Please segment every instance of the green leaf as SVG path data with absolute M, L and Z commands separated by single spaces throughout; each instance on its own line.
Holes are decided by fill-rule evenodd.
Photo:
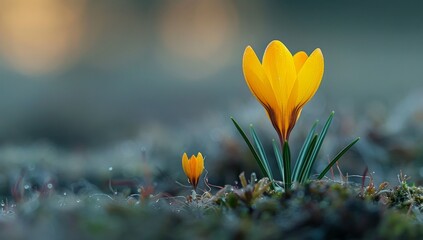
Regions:
M 306 179 L 309 179 L 312 167 L 313 166 L 319 152 L 324 139 L 329 128 L 333 119 L 334 115 L 334 111 L 332 111 L 321 132 L 317 140 L 316 145 L 313 149 L 313 151 L 308 162 L 305 174 Z
M 299 175 L 301 167 L 302 166 L 304 165 L 305 157 L 309 149 L 311 141 L 312 141 L 314 133 L 315 133 L 315 129 L 318 123 L 316 120 L 309 132 L 303 144 L 301 149 L 294 167 L 293 174 L 293 180 L 294 182 L 298 182 L 299 180 Z
M 263 174 L 271 180 L 273 180 L 270 176 L 269 172 L 267 172 L 266 168 L 262 160 L 258 155 L 256 151 L 248 138 L 245 133 L 233 117 L 231 117 L 231 119 L 238 131 L 248 146 L 253 156 L 260 168 Z
M 291 174 L 291 155 L 289 145 L 287 141 L 285 141 L 283 145 L 283 154 L 284 172 L 284 179 L 285 191 L 289 191 L 290 188 L 292 183 Z
M 272 172 L 270 168 L 268 160 L 264 150 L 263 146 L 254 129 L 252 124 L 250 124 L 250 132 L 252 136 L 260 157 L 263 163 L 263 164 L 267 171 L 269 175 L 271 180 L 273 179 Z
M 306 152 L 304 156 L 303 161 L 299 167 L 300 171 L 299 169 L 298 182 L 300 183 L 304 183 L 308 178 L 306 173 L 307 171 L 307 166 L 310 164 L 311 158 L 310 159 L 311 156 L 317 141 L 319 135 L 315 134 L 312 139 L 310 143 L 310 145 Z
M 284 168 L 282 164 L 283 161 L 282 156 L 277 143 L 274 139 L 272 139 L 272 143 L 274 150 L 275 156 L 277 161 L 278 167 L 279 168 L 282 179 L 284 179 Z
M 320 174 L 317 179 L 322 179 L 330 169 L 345 153 L 356 143 L 361 139 L 359 138 L 357 138 L 347 146 L 338 153 L 334 158 L 326 167 Z

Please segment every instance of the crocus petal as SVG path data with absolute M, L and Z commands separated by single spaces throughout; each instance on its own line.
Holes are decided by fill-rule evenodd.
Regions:
M 265 109 L 269 118 L 271 121 L 273 126 L 280 132 L 279 120 L 282 113 L 276 109 L 280 109 L 280 108 L 273 89 L 269 80 L 257 56 L 252 48 L 249 45 L 245 50 L 243 58 L 243 70 L 245 79 L 248 86 L 250 90 L 256 98 L 262 105 Z
M 273 92 L 273 90 L 261 64 L 257 56 L 252 48 L 249 46 L 244 50 L 243 61 L 243 71 L 246 82 L 250 90 L 260 103 L 267 109 L 273 106 L 278 103 L 277 102 Z
M 189 161 L 186 153 L 184 153 L 182 157 L 182 164 L 183 170 L 186 176 L 189 176 L 190 174 L 190 172 Z
M 291 131 L 295 125 L 298 119 L 297 108 L 298 110 L 297 102 L 299 91 L 299 82 L 295 81 L 294 85 L 290 94 L 288 100 L 287 106 L 285 111 L 285 115 L 282 134 L 283 136 L 283 140 L 288 140 Z
M 274 108 L 280 107 L 284 108 L 287 104 L 288 98 L 293 86 L 296 79 L 296 71 L 293 58 L 290 52 L 283 43 L 277 40 L 273 40 L 267 47 L 264 54 L 262 64 L 267 76 L 270 81 L 273 91 L 271 94 L 276 94 L 282 96 L 277 98 L 278 106 L 271 106 Z
M 271 106 L 271 110 L 273 113 L 271 119 L 273 125 L 278 132 L 280 137 L 283 135 L 289 124 L 289 113 L 288 100 L 296 79 L 296 71 L 294 61 L 291 53 L 281 41 L 273 40 L 266 48 L 263 58 L 263 67 L 271 84 L 273 92 L 271 94 L 276 96 L 277 105 L 275 104 Z
M 190 180 L 190 181 L 194 186 L 196 185 L 195 178 L 196 165 L 197 165 L 196 157 L 193 155 L 192 155 L 189 160 L 190 168 L 190 175 L 188 176 Z
M 195 175 L 198 179 L 202 173 L 204 169 L 204 159 L 201 153 L 199 152 L 197 155 L 196 160 L 197 158 L 197 164 L 195 173 L 196 173 Z
M 324 62 L 323 55 L 320 49 L 318 48 L 313 51 L 309 58 L 306 60 L 298 74 L 297 80 L 299 85 L 299 91 L 297 101 L 297 105 L 301 108 L 312 98 L 319 87 L 323 76 L 324 68 Z
M 297 73 L 299 72 L 306 60 L 307 60 L 308 56 L 304 51 L 299 51 L 301 52 L 298 52 L 293 56 L 294 62 L 296 69 Z

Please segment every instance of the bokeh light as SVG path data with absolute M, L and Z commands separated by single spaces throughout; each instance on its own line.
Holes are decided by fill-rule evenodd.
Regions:
M 84 29 L 84 8 L 85 4 L 84 0 L 69 1 L 53 0 L 0 0 L 0 53 L 10 66 L 20 73 L 28 75 L 37 74 L 45 74 L 57 71 L 66 67 L 78 56 L 81 50 L 81 40 Z
M 235 7 L 231 1 L 216 0 L 196 1 L 184 0 L 182 1 L 168 1 L 164 4 L 160 14 L 160 40 L 164 47 L 161 58 L 164 62 L 164 69 L 173 71 L 181 77 L 185 79 L 195 79 L 202 78 L 220 69 L 227 63 L 230 56 L 230 52 L 236 39 L 238 32 L 238 14 Z M 165 62 L 169 57 L 171 62 L 175 58 L 179 59 L 177 66 L 172 66 L 169 62 Z

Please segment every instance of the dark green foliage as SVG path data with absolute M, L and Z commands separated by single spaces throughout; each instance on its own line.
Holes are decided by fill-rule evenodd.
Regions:
M 293 170 L 291 168 L 291 154 L 288 141 L 281 143 L 282 147 L 282 155 L 275 141 L 272 142 L 276 161 L 282 177 L 284 187 L 284 191 L 289 191 L 293 182 L 303 184 L 310 180 L 311 170 L 317 158 L 319 152 L 328 130 L 333 120 L 334 113 L 332 111 L 319 135 L 315 131 L 318 121 L 314 123 L 302 146 Z M 250 125 L 250 131 L 255 147 L 253 145 L 235 119 L 231 117 L 232 121 L 248 146 L 254 158 L 258 164 L 263 174 L 271 180 L 274 180 L 268 159 L 262 144 L 257 134 L 252 125 Z M 359 138 L 357 138 L 347 146 L 340 151 L 330 162 L 320 174 L 317 179 L 321 180 L 331 168 L 354 144 L 358 142 Z
M 334 158 L 321 173 L 317 178 L 317 179 L 321 180 L 335 163 L 352 147 L 355 143 L 359 141 L 360 138 L 358 138 L 355 140 L 339 152 Z
M 234 118 L 231 117 L 231 119 L 237 129 L 241 135 L 248 146 L 254 158 L 257 162 L 261 170 L 265 177 L 267 177 L 272 180 L 271 173 L 267 170 L 266 166 L 267 164 L 265 163 L 266 159 L 264 158 L 260 158 L 258 154 L 252 144 L 248 138 L 245 133 L 239 125 Z M 260 150 L 261 148 L 259 147 L 258 149 Z

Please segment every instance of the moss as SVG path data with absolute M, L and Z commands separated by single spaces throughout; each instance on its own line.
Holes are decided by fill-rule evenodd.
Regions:
M 406 181 L 402 181 L 401 184 L 396 187 L 390 192 L 387 195 L 387 200 L 388 206 L 394 208 L 402 210 L 408 212 L 412 212 L 413 209 L 417 209 L 421 213 L 423 213 L 423 187 L 419 186 L 410 186 Z
M 423 224 L 413 221 L 412 217 L 401 213 L 396 211 L 389 211 L 384 217 L 379 227 L 378 234 L 381 238 L 386 239 L 422 239 L 423 233 Z
M 70 239 L 186 239 L 281 239 L 352 239 L 363 238 L 373 239 L 377 237 L 383 239 L 423 239 L 423 223 L 418 220 L 418 215 L 414 210 L 408 211 L 411 205 L 415 210 L 420 203 L 421 188 L 403 184 L 391 190 L 378 193 L 387 202 L 377 201 L 370 197 L 363 197 L 361 186 L 324 181 L 312 181 L 302 185 L 297 185 L 288 193 L 271 191 L 268 179 L 255 180 L 253 177 L 249 182 L 244 182 L 242 186 L 227 186 L 213 194 L 209 192 L 202 194 L 191 194 L 187 196 L 164 197 L 141 202 L 123 194 L 95 199 L 90 195 L 66 196 L 53 194 L 50 198 L 41 200 L 29 210 L 24 203 L 19 204 L 14 218 L 0 222 L 0 238 L 11 235 L 11 229 L 25 229 L 23 239 L 44 239 L 50 226 L 54 226 L 55 230 L 53 238 L 59 238 L 63 235 Z M 415 202 L 410 205 L 410 199 Z

